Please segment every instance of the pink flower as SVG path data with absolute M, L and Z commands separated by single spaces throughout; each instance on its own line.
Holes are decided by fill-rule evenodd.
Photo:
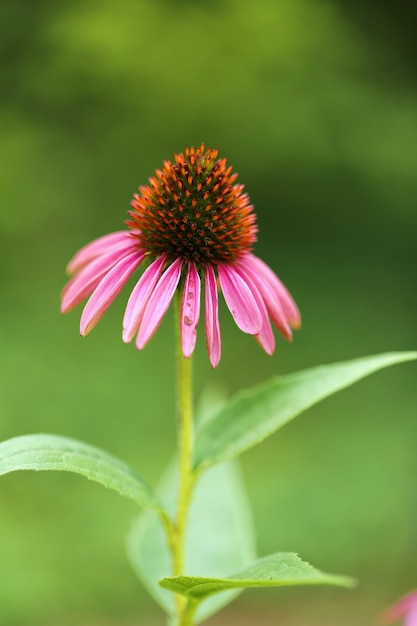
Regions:
M 202 147 L 175 156 L 175 162 L 165 161 L 162 170 L 157 170 L 147 186 L 141 186 L 133 198 L 128 229 L 103 236 L 82 248 L 70 262 L 67 269 L 72 277 L 63 290 L 61 311 L 66 313 L 90 295 L 81 317 L 80 332 L 84 336 L 93 328 L 135 271 L 143 264 L 148 265 L 130 294 L 123 321 L 123 341 L 130 342 L 136 335 L 136 347 L 141 350 L 155 333 L 177 290 L 182 292 L 180 323 L 181 340 L 184 357 L 189 358 L 194 350 L 200 314 L 201 282 L 204 286 L 205 330 L 208 353 L 213 368 L 218 365 L 221 353 L 218 301 L 219 286 L 228 307 L 238 327 L 244 332 L 253 335 L 268 354 L 274 353 L 275 341 L 270 319 L 285 339 L 292 340 L 291 328 L 299 328 L 301 315 L 289 292 L 269 267 L 251 252 L 257 230 L 253 208 L 243 186 L 236 183 L 237 176 L 226 164 L 226 159 L 217 159 L 218 151 Z
M 384 623 L 391 623 L 405 617 L 403 624 L 405 626 L 417 626 L 417 591 L 415 591 L 400 599 L 400 600 L 386 610 L 382 617 Z

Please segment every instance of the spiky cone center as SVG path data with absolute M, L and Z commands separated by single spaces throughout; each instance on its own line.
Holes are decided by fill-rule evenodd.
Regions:
M 185 261 L 194 261 L 197 265 L 233 262 L 241 255 L 250 251 L 256 239 L 256 218 L 249 197 L 244 191 L 244 186 L 236 183 L 237 177 L 224 158 L 218 159 L 218 151 L 201 145 L 198 149 L 191 148 L 175 156 L 174 163 L 165 160 L 162 170 L 157 170 L 149 180 L 149 185 L 139 187 L 139 193 L 134 195 L 131 205 L 130 218 L 126 223 L 134 231 L 140 231 L 140 246 L 154 258 L 164 254 L 172 261 L 179 258 Z

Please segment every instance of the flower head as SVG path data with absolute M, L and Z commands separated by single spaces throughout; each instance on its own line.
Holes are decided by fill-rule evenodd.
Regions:
M 415 591 L 403 597 L 385 611 L 382 617 L 384 623 L 391 623 L 404 617 L 404 626 L 417 626 L 417 591 Z
M 103 236 L 82 248 L 68 264 L 68 272 L 73 276 L 63 290 L 61 311 L 66 313 L 90 295 L 81 317 L 80 332 L 84 336 L 94 327 L 134 272 L 142 263 L 148 265 L 130 295 L 123 321 L 123 340 L 129 343 L 136 335 L 136 347 L 141 350 L 156 331 L 177 289 L 182 291 L 180 325 L 182 349 L 185 358 L 190 357 L 195 347 L 200 311 L 201 283 L 204 283 L 206 341 L 211 365 L 216 368 L 220 359 L 221 345 L 218 312 L 218 285 L 237 325 L 243 332 L 254 335 L 266 352 L 272 355 L 275 345 L 270 318 L 285 339 L 292 340 L 292 329 L 300 326 L 299 311 L 288 291 L 269 267 L 251 252 L 257 233 L 256 218 L 249 197 L 224 159 L 218 158 L 218 151 L 201 147 L 191 148 L 175 156 L 174 163 L 167 161 L 134 196 L 126 230 Z

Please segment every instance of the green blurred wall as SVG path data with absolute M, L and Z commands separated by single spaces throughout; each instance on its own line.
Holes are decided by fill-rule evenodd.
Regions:
M 305 0 L 212 1 L 122 0 L 118 2 L 5 0 L 0 4 L 1 87 L 0 116 L 0 242 L 2 294 L 0 313 L 0 439 L 29 432 L 53 432 L 84 439 L 125 458 L 154 484 L 172 454 L 175 434 L 172 315 L 167 318 L 144 353 L 121 344 L 121 318 L 128 289 L 86 340 L 78 337 L 79 311 L 62 318 L 57 311 L 66 262 L 83 243 L 122 226 L 132 194 L 167 157 L 201 141 L 220 149 L 240 175 L 257 209 L 260 232 L 255 252 L 269 262 L 292 291 L 302 311 L 304 324 L 291 347 L 279 339 L 275 357 L 267 357 L 252 339 L 238 332 L 224 307 L 222 311 L 223 356 L 219 369 L 211 372 L 202 335 L 197 346 L 195 377 L 198 394 L 207 383 L 219 384 L 232 392 L 276 374 L 335 360 L 416 346 L 417 46 L 411 34 L 416 17 L 407 5 Z M 354 592 L 315 591 L 323 600 L 319 608 L 311 592 L 245 595 L 239 605 L 278 611 L 285 604 L 294 625 L 302 622 L 294 603 L 322 611 L 318 624 L 331 624 L 330 604 L 350 613 L 349 624 L 368 624 L 382 606 L 417 583 L 416 560 L 416 367 L 410 364 L 380 374 L 310 411 L 242 459 L 259 529 L 259 552 L 292 549 L 324 569 L 345 572 L 361 578 L 361 585 Z M 72 475 L 18 475 L 5 476 L 0 482 L 0 625 L 120 623 L 129 616 L 157 616 L 157 611 L 131 573 L 124 554 L 124 535 L 136 513 L 134 506 Z

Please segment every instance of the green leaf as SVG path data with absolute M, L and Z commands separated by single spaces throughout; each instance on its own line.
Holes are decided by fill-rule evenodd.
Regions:
M 352 587 L 356 583 L 352 578 L 323 573 L 302 560 L 295 553 L 276 553 L 260 559 L 227 578 L 214 578 L 197 576 L 188 576 L 166 577 L 159 581 L 161 586 L 172 591 L 201 601 L 210 596 L 227 590 L 260 587 L 268 587 L 298 585 L 309 585 L 320 584 Z
M 186 571 L 198 571 L 208 575 L 224 575 L 232 569 L 239 569 L 255 558 L 253 525 L 247 498 L 237 462 L 220 465 L 207 472 L 197 484 L 191 505 L 186 540 Z M 128 537 L 128 556 L 135 571 L 147 590 L 167 613 L 172 615 L 174 611 L 174 596 L 160 587 L 157 580 L 171 574 L 171 564 L 164 534 L 158 517 L 150 511 L 142 513 Z M 218 598 L 214 598 L 199 608 L 196 617 L 197 621 L 202 621 L 233 600 L 240 591 L 231 591 Z M 176 477 L 175 472 L 170 470 L 164 480 L 161 492 L 168 510 L 174 508 Z
M 66 471 L 80 474 L 113 490 L 147 508 L 163 511 L 162 505 L 156 495 L 135 471 L 122 461 L 99 449 L 79 441 L 64 437 L 46 434 L 37 434 L 13 438 L 0 443 L 0 475 L 20 470 L 49 470 Z
M 417 352 L 400 352 L 374 356 L 318 367 L 281 377 L 277 377 L 250 390 L 240 393 L 221 409 L 213 419 L 203 427 L 196 439 L 194 468 L 207 467 L 235 457 L 263 440 L 299 414 L 321 400 L 380 369 L 399 363 L 416 359 Z

